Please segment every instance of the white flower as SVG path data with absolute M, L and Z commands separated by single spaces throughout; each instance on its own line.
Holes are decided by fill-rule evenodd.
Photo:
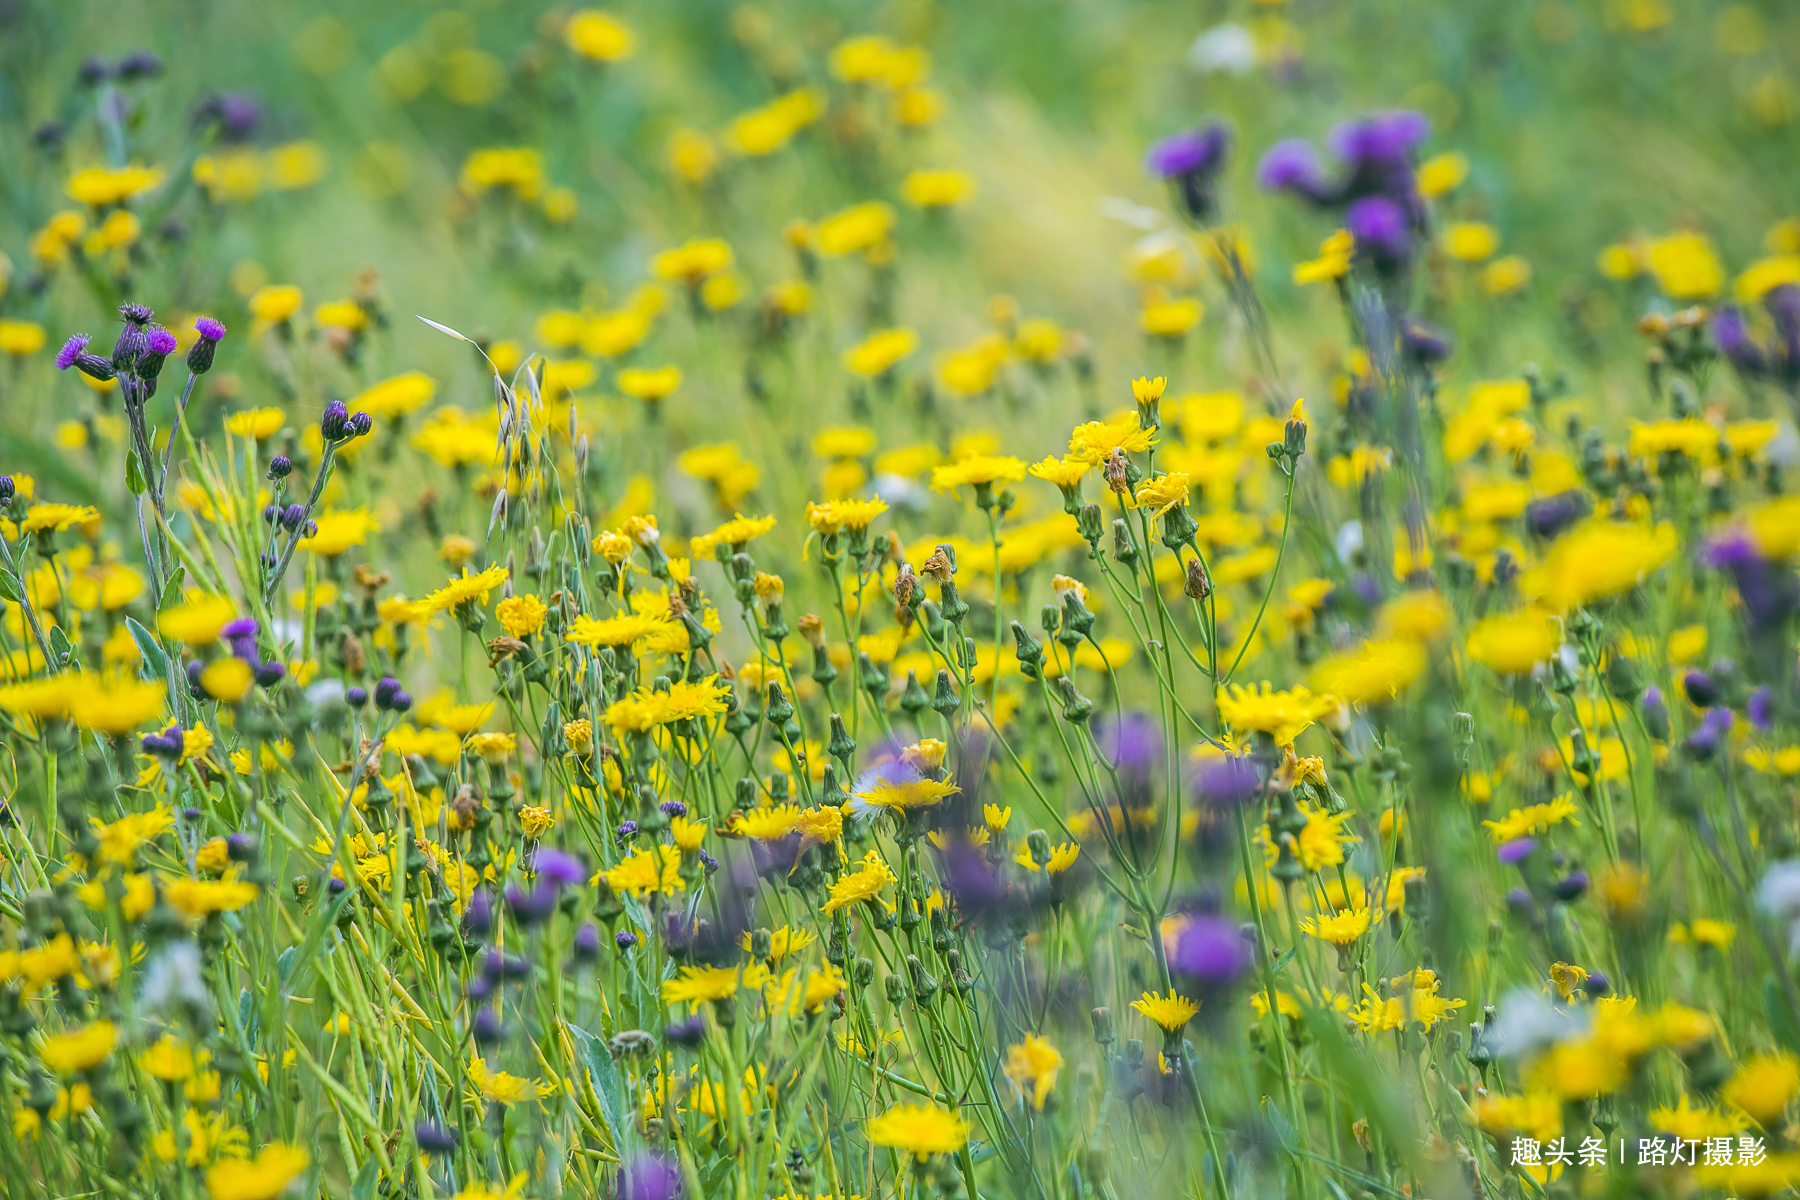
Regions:
M 1243 26 L 1228 22 L 1217 25 L 1201 33 L 1190 46 L 1187 57 L 1189 68 L 1200 74 L 1221 73 L 1244 75 L 1254 69 L 1259 61 L 1255 36 Z

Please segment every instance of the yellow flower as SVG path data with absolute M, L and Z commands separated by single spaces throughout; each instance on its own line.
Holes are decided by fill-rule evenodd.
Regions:
M 1317 872 L 1327 866 L 1345 863 L 1344 844 L 1359 841 L 1342 828 L 1354 815 L 1353 811 L 1332 815 L 1316 805 L 1301 800 L 1299 810 L 1306 822 L 1294 837 L 1294 854 L 1305 870 Z M 1267 839 L 1265 850 L 1268 865 L 1274 864 L 1280 848 L 1275 842 L 1267 826 L 1261 836 Z
M 126 167 L 112 168 L 88 168 L 72 175 L 66 185 L 65 192 L 71 198 L 96 208 L 117 204 L 160 185 L 166 176 L 162 168 L 148 168 L 136 163 Z
M 486 1100 L 494 1103 L 511 1104 L 546 1096 L 555 1090 L 553 1086 L 491 1070 L 482 1057 L 475 1057 L 469 1064 L 467 1074 L 470 1081 Z
M 1350 945 L 1369 930 L 1371 919 L 1371 910 L 1366 907 L 1358 907 L 1325 916 L 1301 919 L 1300 928 L 1307 934 L 1341 947 Z
M 875 519 L 889 510 L 886 502 L 878 498 L 865 501 L 841 499 L 819 503 L 809 502 L 807 509 L 808 522 L 815 532 L 826 534 L 836 533 L 844 529 L 856 531 L 866 530 Z
M 199 677 L 200 688 L 211 698 L 227 703 L 235 703 L 242 700 L 254 683 L 253 671 L 249 664 L 240 658 L 229 657 L 216 660 L 205 667 Z
M 1003 1070 L 1023 1097 L 1029 1098 L 1034 1108 L 1040 1111 L 1055 1085 L 1058 1072 L 1065 1060 L 1049 1041 L 1029 1032 L 1023 1041 L 1009 1047 Z
M 1134 499 L 1137 506 L 1155 508 L 1153 515 L 1159 517 L 1171 509 L 1187 504 L 1189 489 L 1189 476 L 1183 472 L 1168 472 L 1146 481 L 1138 487 Z
M 1454 222 L 1446 227 L 1443 234 L 1443 244 L 1447 253 L 1452 257 L 1465 262 L 1480 262 L 1492 256 L 1499 247 L 1499 235 L 1491 225 L 1475 222 Z
M 41 349 L 46 339 L 45 327 L 34 322 L 10 319 L 0 319 L 0 351 L 16 357 L 24 357 L 35 353 Z
M 653 261 L 652 269 L 659 278 L 683 281 L 695 287 L 706 277 L 729 269 L 734 261 L 733 252 L 729 244 L 720 239 L 691 240 L 681 246 L 659 253 Z
M 90 1070 L 97 1066 L 109 1056 L 117 1041 L 117 1028 L 111 1021 L 100 1020 L 74 1031 L 50 1037 L 45 1042 L 38 1054 L 46 1068 L 60 1074 L 70 1074 Z
M 122 737 L 161 715 L 163 710 L 164 686 L 161 682 L 147 682 L 125 678 L 98 678 L 84 673 L 71 678 L 76 689 L 68 696 L 67 715 L 76 726 L 88 731 Z
M 245 906 L 257 899 L 258 889 L 255 884 L 229 879 L 210 881 L 197 880 L 190 877 L 177 877 L 165 881 L 164 895 L 169 905 L 190 919 L 199 919 L 216 913 L 235 910 Z
M 253 438 L 258 441 L 266 440 L 280 430 L 285 422 L 285 414 L 279 409 L 266 407 L 235 412 L 227 417 L 225 425 L 227 431 L 236 436 Z
M 586 614 L 578 615 L 564 632 L 564 641 L 596 648 L 603 646 L 628 646 L 640 640 L 669 632 L 674 624 L 665 614 L 651 614 L 628 612 L 599 620 Z
M 900 1104 L 867 1122 L 866 1134 L 870 1143 L 911 1152 L 922 1160 L 935 1153 L 952 1154 L 961 1150 L 968 1141 L 969 1125 L 955 1114 L 931 1105 Z
M 1334 657 L 1314 669 L 1312 683 L 1322 694 L 1335 695 L 1349 702 L 1363 705 L 1384 703 L 1395 698 L 1423 673 L 1426 662 L 1426 652 L 1419 643 L 1408 640 L 1369 641 L 1354 652 Z
M 728 1000 L 741 988 L 759 989 L 770 973 L 761 963 L 743 967 L 682 967 L 676 977 L 665 981 L 662 986 L 662 997 L 665 1004 Z
M 1725 282 L 1724 271 L 1708 238 L 1700 233 L 1684 232 L 1652 240 L 1645 248 L 1646 266 L 1661 290 L 1673 299 L 1700 299 L 1718 292 Z
M 1727 1103 L 1741 1109 L 1765 1127 L 1772 1127 L 1800 1091 L 1800 1060 L 1789 1054 L 1756 1056 L 1740 1066 L 1721 1090 L 1721 1098 Z
M 749 518 L 737 513 L 733 519 L 724 523 L 708 533 L 695 537 L 690 543 L 690 553 L 694 560 L 712 558 L 717 547 L 721 545 L 729 546 L 734 553 L 742 549 L 747 543 L 768 533 L 776 524 L 776 518 L 772 515 L 761 518 Z
M 1539 609 L 1528 608 L 1512 613 L 1495 615 L 1482 620 L 1469 632 L 1466 647 L 1470 658 L 1504 675 L 1525 675 L 1557 653 L 1562 637 L 1560 625 L 1551 615 Z
M 875 333 L 845 353 L 843 360 L 845 367 L 856 374 L 871 378 L 885 374 L 917 347 L 918 335 L 912 329 L 898 328 Z
M 618 61 L 631 57 L 635 51 L 636 41 L 634 34 L 610 12 L 597 9 L 583 9 L 572 15 L 565 26 L 564 35 L 567 45 L 575 52 L 591 60 L 604 63 Z
M 820 910 L 823 914 L 830 915 L 850 905 L 875 898 L 886 884 L 896 881 L 896 877 L 877 851 L 871 849 L 865 856 L 858 870 L 842 875 L 832 886 L 827 900 Z
M 807 1012 L 816 1012 L 849 987 L 848 981 L 834 965 L 827 963 L 823 968 L 809 975 L 801 999 L 802 1004 Z
M 155 1078 L 168 1082 L 180 1082 L 190 1077 L 195 1071 L 195 1058 L 191 1049 L 183 1042 L 170 1034 L 165 1034 L 140 1055 L 140 1062 L 146 1072 Z
M 436 394 L 436 382 L 432 377 L 420 371 L 414 370 L 385 380 L 369 388 L 347 403 L 351 411 L 366 411 L 377 420 L 397 417 L 412 412 L 430 400 Z
M 1199 1005 L 1171 990 L 1165 997 L 1152 992 L 1145 992 L 1140 999 L 1132 1002 L 1131 1008 L 1147 1018 L 1171 1035 L 1177 1035 L 1199 1010 Z
M 820 221 L 814 234 L 820 253 L 828 257 L 837 257 L 870 249 L 886 241 L 893 227 L 895 215 L 891 207 L 881 202 L 871 201 L 838 212 Z
M 1180 300 L 1150 303 L 1145 305 L 1140 314 L 1140 324 L 1145 333 L 1171 339 L 1180 338 L 1194 328 L 1202 318 L 1205 309 L 1198 300 L 1186 298 Z
M 299 288 L 291 285 L 273 285 L 262 287 L 249 298 L 248 305 L 250 311 L 257 321 L 266 324 L 278 324 L 291 318 L 303 304 L 303 294 Z
M 236 616 L 236 607 L 229 598 L 217 596 L 203 596 L 162 612 L 158 617 L 157 628 L 162 635 L 198 647 L 205 647 L 216 641 L 224 625 Z
M 1467 177 L 1470 166 L 1467 156 L 1459 152 L 1449 152 L 1435 156 L 1419 166 L 1416 177 L 1416 183 L 1422 195 L 1433 198 L 1444 195 L 1453 190 Z
M 681 854 L 677 847 L 667 844 L 636 852 L 617 865 L 598 874 L 595 881 L 602 878 L 616 891 L 628 892 L 640 898 L 651 893 L 669 894 L 687 889 L 679 873 Z
M 1143 428 L 1135 411 L 1128 411 L 1106 421 L 1087 422 L 1073 429 L 1068 446 L 1068 458 L 1098 465 L 1108 459 L 1115 449 L 1131 454 L 1144 452 L 1156 444 L 1157 430 Z
M 518 595 L 501 600 L 496 606 L 495 615 L 508 635 L 521 639 L 530 637 L 542 627 L 548 610 L 544 603 L 535 595 Z
M 975 186 L 973 178 L 964 172 L 949 170 L 915 170 L 908 174 L 902 183 L 901 194 L 908 203 L 921 208 L 947 207 L 965 202 L 974 194 Z
M 1270 735 L 1277 745 L 1288 745 L 1317 718 L 1335 707 L 1327 698 L 1316 697 L 1303 686 L 1276 692 L 1265 681 L 1258 689 L 1236 684 L 1218 690 L 1217 703 L 1221 717 L 1236 730 L 1261 732 Z
M 961 790 L 953 783 L 922 778 L 906 780 L 879 778 L 864 790 L 854 795 L 870 805 L 907 811 L 936 805 Z
M 461 577 L 455 578 L 419 602 L 427 613 L 451 611 L 468 604 L 484 604 L 490 592 L 507 580 L 509 573 L 505 567 L 493 566 L 473 576 L 464 573 Z
M 1484 821 L 1483 825 L 1489 829 L 1495 843 L 1504 843 L 1532 834 L 1545 832 L 1549 827 L 1567 820 L 1570 824 L 1579 825 L 1573 818 L 1579 810 L 1569 797 L 1563 796 L 1546 803 L 1511 810 L 1505 819 L 1498 821 Z
M 963 484 L 982 486 L 998 482 L 1024 480 L 1027 465 L 1020 459 L 1005 456 L 977 455 L 933 468 L 931 486 L 934 491 L 950 491 Z
M 655 402 L 663 400 L 680 386 L 683 376 L 679 367 L 668 366 L 655 369 L 630 368 L 619 372 L 616 381 L 620 390 L 626 394 L 648 402 Z

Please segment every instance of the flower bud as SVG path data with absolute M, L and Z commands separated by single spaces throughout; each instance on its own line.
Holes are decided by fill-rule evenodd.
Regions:
M 227 332 L 225 326 L 214 318 L 202 316 L 196 319 L 195 328 L 199 336 L 191 347 L 186 360 L 189 371 L 197 375 L 206 373 L 212 366 L 217 345 Z
M 290 475 L 293 469 L 292 461 L 286 455 L 276 455 L 270 461 L 267 471 L 267 478 L 272 481 L 280 481 Z
M 325 443 L 336 443 L 344 440 L 349 434 L 350 416 L 346 406 L 342 401 L 332 400 L 326 407 L 320 421 L 320 431 Z

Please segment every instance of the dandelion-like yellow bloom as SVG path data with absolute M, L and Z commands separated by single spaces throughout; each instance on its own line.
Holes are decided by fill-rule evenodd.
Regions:
M 619 61 L 630 57 L 635 53 L 636 43 L 635 35 L 610 12 L 599 9 L 583 9 L 570 16 L 564 30 L 565 43 L 576 53 L 595 62 L 606 63 Z
M 483 1057 L 475 1057 L 468 1065 L 467 1074 L 470 1081 L 485 1099 L 493 1103 L 512 1104 L 549 1095 L 555 1089 L 553 1085 L 540 1083 L 489 1069 Z
M 844 874 L 832 886 L 821 912 L 830 915 L 850 905 L 876 898 L 886 884 L 895 882 L 897 878 L 877 851 L 871 849 L 865 856 L 858 870 Z
M 933 468 L 931 486 L 934 491 L 950 491 L 961 485 L 990 485 L 997 482 L 1018 481 L 1025 479 L 1026 465 L 1021 459 L 1005 456 L 977 455 Z
M 466 572 L 430 594 L 420 602 L 427 612 L 449 612 L 469 604 L 485 604 L 488 594 L 508 580 L 509 574 L 504 566 L 492 566 L 473 576 Z
M 911 329 L 899 328 L 876 333 L 845 353 L 843 360 L 845 367 L 855 374 L 870 378 L 883 375 L 916 349 L 919 335 Z
M 1278 746 L 1288 745 L 1318 717 L 1335 707 L 1327 698 L 1316 697 L 1303 686 L 1281 691 L 1273 690 L 1269 683 L 1263 682 L 1258 689 L 1235 684 L 1218 690 L 1217 702 L 1221 718 L 1236 730 L 1261 732 L 1269 735 Z
M 845 529 L 856 531 L 866 530 L 875 519 L 888 511 L 886 502 L 878 498 L 864 501 L 845 499 L 832 500 L 824 503 L 809 502 L 807 509 L 808 522 L 814 531 L 823 534 L 833 534 Z
M 249 904 L 257 898 L 259 890 L 255 884 L 231 879 L 215 880 L 199 880 L 183 876 L 165 880 L 164 896 L 170 906 L 190 919 L 200 919 L 217 913 L 236 910 Z
M 522 639 L 532 636 L 542 627 L 548 611 L 546 606 L 536 595 L 518 595 L 501 600 L 496 606 L 495 615 L 508 635 Z
M 616 891 L 627 892 L 640 898 L 651 893 L 670 894 L 687 889 L 680 875 L 681 853 L 677 847 L 666 844 L 636 852 L 617 865 L 596 875 L 595 882 L 602 878 Z
M 862 791 L 855 793 L 855 797 L 872 805 L 904 811 L 935 806 L 948 797 L 957 794 L 961 789 L 953 783 L 922 778 L 898 779 L 879 778 Z
M 968 1141 L 969 1125 L 955 1114 L 934 1106 L 901 1104 L 868 1121 L 866 1131 L 870 1143 L 911 1152 L 921 1161 L 935 1153 L 952 1154 L 961 1150 Z
M 1552 615 L 1540 609 L 1529 608 L 1513 613 L 1496 615 L 1484 619 L 1470 630 L 1466 646 L 1470 658 L 1506 675 L 1525 675 L 1556 654 L 1562 640 L 1561 627 Z
M 117 1028 L 111 1021 L 100 1020 L 74 1031 L 49 1037 L 40 1049 L 39 1056 L 45 1067 L 58 1074 L 71 1074 L 95 1068 L 110 1055 L 117 1041 Z
M 1306 933 L 1337 946 L 1349 946 L 1369 930 L 1371 922 L 1371 910 L 1366 907 L 1357 907 L 1328 915 L 1302 919 L 1299 927 Z
M 1349 702 L 1363 705 L 1385 703 L 1394 699 L 1423 673 L 1426 663 L 1426 651 L 1418 642 L 1407 640 L 1378 640 L 1365 643 L 1354 652 L 1337 656 L 1318 665 L 1312 673 L 1312 684 L 1321 694 L 1335 695 Z
M 1501 821 L 1484 821 L 1483 826 L 1489 829 L 1495 843 L 1503 843 L 1533 834 L 1545 832 L 1549 827 L 1567 821 L 1572 824 L 1579 825 L 1574 819 L 1579 810 L 1570 797 L 1562 795 L 1549 802 L 1512 810 Z
M 1023 1098 L 1029 1099 L 1033 1107 L 1040 1111 L 1055 1085 L 1058 1073 L 1064 1061 L 1061 1055 L 1049 1041 L 1035 1034 L 1028 1033 L 1022 1042 L 1009 1046 L 1003 1070 Z
M 1145 992 L 1140 999 L 1131 1003 L 1132 1008 L 1171 1035 L 1178 1034 L 1199 1010 L 1199 1004 L 1171 990 L 1166 996 L 1151 992 Z

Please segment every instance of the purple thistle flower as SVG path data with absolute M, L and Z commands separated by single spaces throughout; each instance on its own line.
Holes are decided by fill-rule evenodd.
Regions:
M 1551 539 L 1587 514 L 1589 504 L 1584 494 L 1577 490 L 1570 490 L 1533 501 L 1527 505 L 1525 515 L 1526 527 L 1537 537 Z
M 457 1135 L 454 1129 L 448 1129 L 430 1121 L 421 1121 L 415 1125 L 415 1140 L 420 1150 L 428 1155 L 439 1156 L 446 1155 L 453 1152 L 457 1145 Z
M 1277 143 L 1266 151 L 1257 168 L 1258 185 L 1268 191 L 1295 191 L 1309 199 L 1322 202 L 1325 194 L 1325 183 L 1322 168 L 1316 151 L 1312 145 L 1303 139 L 1289 139 Z
M 1412 228 L 1407 212 L 1400 204 L 1385 196 L 1372 195 L 1353 201 L 1345 211 L 1345 226 L 1354 237 L 1357 248 L 1368 252 L 1378 267 L 1392 267 L 1404 262 L 1409 256 L 1412 248 Z
M 1708 709 L 1698 728 L 1686 739 L 1685 747 L 1690 756 L 1699 762 L 1708 759 L 1714 755 L 1734 723 L 1734 714 L 1727 708 L 1715 707 Z
M 1334 130 L 1330 138 L 1331 150 L 1341 158 L 1353 164 L 1371 163 L 1383 165 L 1404 164 L 1412 152 L 1430 133 L 1430 122 L 1421 114 L 1405 109 L 1346 123 Z
M 688 811 L 687 806 L 681 800 L 669 800 L 664 802 L 659 806 L 661 812 L 670 817 L 685 817 Z
M 490 1046 L 503 1040 L 507 1032 L 500 1017 L 492 1008 L 484 1006 L 478 1010 L 472 1023 L 472 1036 L 478 1046 Z
M 1734 305 L 1727 304 L 1720 307 L 1714 314 L 1710 329 L 1711 338 L 1716 349 L 1743 374 L 1754 377 L 1763 373 L 1767 365 L 1763 351 L 1751 337 L 1743 313 Z
M 1497 851 L 1498 860 L 1504 864 L 1516 864 L 1532 853 L 1537 847 L 1538 843 L 1536 839 L 1531 837 L 1521 837 L 1502 844 Z
M 1175 184 L 1183 207 L 1194 220 L 1203 222 L 1213 217 L 1216 207 L 1213 185 L 1224 165 L 1232 140 L 1225 125 L 1215 122 L 1201 129 L 1174 135 L 1155 144 L 1145 158 L 1148 171 Z
M 615 934 L 615 945 L 621 952 L 630 950 L 638 944 L 639 938 L 637 934 L 630 930 L 622 930 Z
M 1710 567 L 1730 572 L 1738 589 L 1749 628 L 1753 635 L 1774 634 L 1800 606 L 1800 580 L 1790 568 L 1765 558 L 1750 535 L 1738 529 L 1709 544 L 1702 557 Z
M 588 873 L 583 863 L 575 856 L 553 847 L 540 847 L 531 858 L 531 869 L 542 879 L 557 887 L 577 886 L 587 878 Z
M 398 680 L 390 676 L 385 676 L 378 680 L 374 692 L 375 703 L 378 709 L 386 710 L 391 707 L 394 697 L 400 693 L 401 686 Z
M 1252 958 L 1240 927 L 1225 918 L 1214 915 L 1200 915 L 1189 920 L 1182 928 L 1169 955 L 1171 969 L 1198 982 L 1204 988 L 1218 989 L 1225 986 L 1247 969 Z
M 1753 726 L 1762 732 L 1768 732 L 1773 726 L 1775 713 L 1774 696 L 1772 689 L 1766 685 L 1758 688 L 1749 696 L 1746 707 L 1747 716 Z
M 151 352 L 166 356 L 178 348 L 178 341 L 175 335 L 167 329 L 161 328 L 151 329 L 147 337 L 147 347 Z
M 621 1168 L 618 1181 L 618 1200 L 674 1200 L 682 1192 L 682 1179 L 679 1165 L 672 1159 L 657 1154 L 641 1154 L 627 1160 Z
M 67 339 L 55 358 L 55 364 L 58 369 L 65 371 L 76 365 L 85 352 L 91 340 L 90 334 L 76 333 Z
M 1577 869 L 1555 883 L 1553 889 L 1555 895 L 1565 902 L 1572 902 L 1578 899 L 1588 891 L 1592 881 L 1586 871 Z
M 270 661 L 254 665 L 253 676 L 256 684 L 265 689 L 273 688 L 286 677 L 286 665 L 276 661 Z
M 572 959 L 578 963 L 587 963 L 595 960 L 599 952 L 599 935 L 597 927 L 590 922 L 582 925 L 576 932 L 572 945 Z
M 1261 790 L 1262 779 L 1260 770 L 1250 756 L 1226 755 L 1207 759 L 1199 768 L 1194 779 L 1195 790 L 1202 800 L 1220 807 L 1235 807 L 1248 802 Z
M 1202 129 L 1179 133 L 1155 143 L 1146 156 L 1146 168 L 1152 173 L 1164 178 L 1214 170 L 1220 166 L 1230 141 L 1229 134 L 1222 124 L 1213 124 Z
M 320 432 L 326 442 L 335 443 L 344 440 L 349 434 L 350 415 L 346 405 L 342 401 L 334 400 L 327 404 L 320 421 Z
M 197 375 L 206 373 L 213 364 L 216 346 L 226 333 L 225 325 L 213 318 L 204 316 L 196 319 L 195 328 L 199 336 L 191 347 L 187 359 L 188 370 Z

